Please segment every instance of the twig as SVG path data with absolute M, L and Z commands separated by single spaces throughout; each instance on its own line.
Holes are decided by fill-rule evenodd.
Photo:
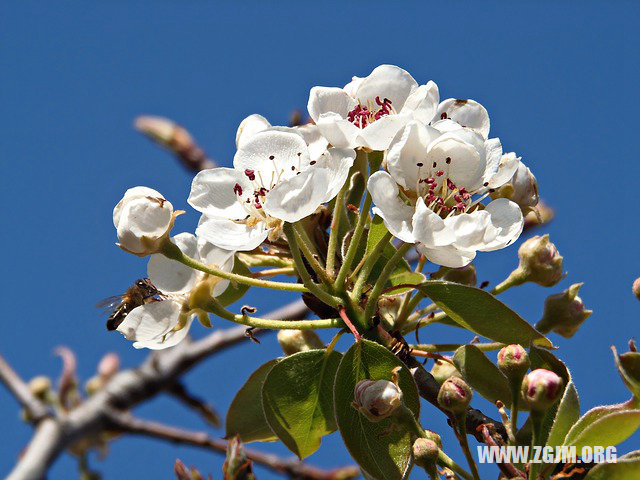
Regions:
M 175 347 L 150 354 L 144 362 L 137 368 L 122 371 L 114 375 L 104 388 L 96 393 L 79 406 L 70 411 L 66 416 L 57 418 L 47 418 L 40 422 L 28 446 L 7 480 L 31 480 L 44 478 L 51 463 L 63 452 L 80 439 L 91 438 L 103 432 L 108 425 L 107 411 L 111 409 L 128 410 L 140 403 L 153 397 L 177 382 L 184 373 L 213 354 L 246 340 L 244 326 L 216 331 L 201 340 L 192 342 L 185 340 Z M 303 317 L 309 309 L 299 300 L 274 311 L 268 314 L 276 318 L 286 319 Z M 4 367 L 2 378 L 13 394 L 15 381 L 5 381 L 12 376 L 7 374 L 8 370 Z M 24 394 L 24 388 L 20 388 L 14 394 L 21 401 L 27 398 Z M 260 334 L 264 332 L 256 329 L 253 334 Z
M 518 469 L 511 463 L 506 462 L 504 463 L 498 463 L 498 467 L 510 478 L 526 478 L 526 474 Z M 489 429 L 485 424 L 481 428 L 481 432 L 485 443 L 490 446 L 498 447 L 498 445 L 495 441 L 490 434 Z
M 191 445 L 226 454 L 227 446 L 227 441 L 213 438 L 206 433 L 190 431 L 156 422 L 139 419 L 124 412 L 110 411 L 108 415 L 112 426 L 119 432 L 143 435 L 178 443 Z M 355 478 L 360 474 L 358 467 L 344 467 L 331 470 L 326 470 L 311 466 L 295 460 L 286 460 L 274 455 L 245 448 L 245 452 L 248 459 L 296 479 L 313 480 L 331 480 Z
M 0 354 L 0 380 L 13 395 L 25 410 L 30 420 L 36 424 L 45 418 L 51 415 L 51 413 L 44 403 L 37 399 L 31 392 L 28 386 L 11 367 Z
M 191 408 L 201 415 L 206 422 L 218 427 L 221 423 L 219 414 L 213 409 L 213 407 L 187 390 L 185 386 L 181 383 L 177 382 L 169 388 L 166 391 L 187 406 Z

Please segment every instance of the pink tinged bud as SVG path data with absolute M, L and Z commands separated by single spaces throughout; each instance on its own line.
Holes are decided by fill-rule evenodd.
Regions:
M 425 469 L 432 477 L 437 478 L 436 462 L 437 462 L 440 450 L 438 444 L 432 440 L 425 438 L 417 438 L 413 444 L 412 448 L 413 452 L 413 456 L 415 464 Z
M 353 407 L 368 418 L 371 422 L 378 422 L 392 415 L 396 409 L 402 405 L 402 392 L 396 384 L 387 380 L 362 380 L 355 385 L 354 392 L 354 398 Z
M 583 283 L 572 284 L 568 289 L 559 294 L 550 295 L 545 301 L 544 313 L 542 318 L 535 326 L 540 332 L 545 333 L 552 331 L 566 338 L 570 338 L 574 335 L 585 320 L 592 314 L 592 310 L 586 309 L 581 298 L 578 296 L 578 292 Z
M 518 255 L 520 259 L 520 264 L 517 271 L 521 277 L 523 282 L 530 281 L 546 287 L 550 287 L 556 284 L 565 276 L 563 272 L 563 258 L 559 253 L 554 244 L 549 241 L 549 235 L 531 237 L 521 245 L 518 251 Z
M 564 382 L 558 375 L 551 371 L 544 369 L 536 369 L 526 375 L 523 381 L 521 389 L 522 395 L 525 401 L 533 411 L 544 411 L 551 407 L 559 398 L 562 393 Z
M 633 283 L 632 288 L 633 293 L 640 301 L 640 278 L 637 278 Z
M 530 366 L 530 361 L 527 352 L 522 346 L 513 344 L 502 348 L 499 352 L 497 358 L 498 367 L 507 378 L 519 386 L 523 378 Z
M 437 399 L 440 407 L 454 414 L 461 414 L 465 412 L 472 398 L 472 391 L 463 379 L 459 377 L 453 376 L 445 381 L 440 388 Z
M 278 341 L 285 355 L 291 355 L 300 352 L 308 351 L 314 349 L 320 349 L 324 348 L 324 344 L 318 335 L 313 330 L 279 330 L 277 337 Z
M 98 374 L 102 379 L 107 380 L 110 378 L 119 370 L 120 362 L 119 356 L 115 353 L 109 353 L 104 355 L 100 362 L 99 362 L 97 370 Z

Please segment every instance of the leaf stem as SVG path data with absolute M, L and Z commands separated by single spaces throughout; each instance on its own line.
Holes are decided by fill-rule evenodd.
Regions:
M 293 224 L 293 229 L 295 233 L 298 246 L 306 258 L 308 262 L 320 280 L 326 285 L 331 285 L 332 283 L 325 270 L 318 260 L 319 257 L 316 250 L 303 227 L 299 222 Z
M 466 344 L 410 344 L 410 348 L 425 352 L 433 353 L 446 352 L 452 352 L 465 345 Z M 505 346 L 505 344 L 498 342 L 491 342 L 489 343 L 475 343 L 473 345 L 483 351 L 493 351 L 498 350 Z
M 372 269 L 380 258 L 380 255 L 388 244 L 392 237 L 391 233 L 387 232 L 379 242 L 372 250 L 365 254 L 366 261 L 365 259 L 355 283 L 351 297 L 357 302 L 362 294 L 362 291 L 370 274 Z
M 284 291 L 306 292 L 310 291 L 303 284 L 269 281 L 249 277 L 224 271 L 214 266 L 208 266 L 184 254 L 177 245 L 167 240 L 161 248 L 161 253 L 168 258 L 175 260 L 185 265 L 208 274 L 242 284 L 256 287 L 272 289 Z
M 338 234 L 340 225 L 343 219 L 344 201 L 344 197 L 349 185 L 349 181 L 347 180 L 342 188 L 339 192 L 336 198 L 330 229 L 330 233 L 327 252 L 326 267 L 326 273 L 331 279 L 335 279 L 335 263 L 338 239 Z
M 458 435 L 458 439 L 464 453 L 466 459 L 471 470 L 474 480 L 480 480 L 479 471 L 478 473 L 477 466 L 470 451 L 467 437 L 466 424 L 466 412 L 463 412 L 463 414 L 458 416 L 455 420 L 455 424 Z

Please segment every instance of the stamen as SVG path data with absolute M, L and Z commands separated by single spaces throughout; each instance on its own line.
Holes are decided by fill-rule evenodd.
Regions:
M 233 188 L 234 193 L 235 193 L 240 196 L 241 196 L 243 191 L 241 186 L 237 183 L 236 183 Z
M 255 171 L 250 169 L 246 169 L 244 172 L 247 177 L 248 177 L 250 181 L 254 181 L 255 179 Z

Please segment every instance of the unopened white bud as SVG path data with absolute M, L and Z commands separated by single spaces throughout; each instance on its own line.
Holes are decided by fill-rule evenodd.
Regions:
M 278 341 L 285 355 L 291 355 L 300 352 L 308 351 L 314 349 L 320 349 L 324 348 L 324 344 L 318 335 L 313 330 L 280 330 L 277 335 Z
M 390 416 L 396 409 L 402 405 L 402 392 L 396 384 L 387 380 L 362 380 L 355 385 L 353 407 L 362 413 L 372 422 L 377 422 Z

